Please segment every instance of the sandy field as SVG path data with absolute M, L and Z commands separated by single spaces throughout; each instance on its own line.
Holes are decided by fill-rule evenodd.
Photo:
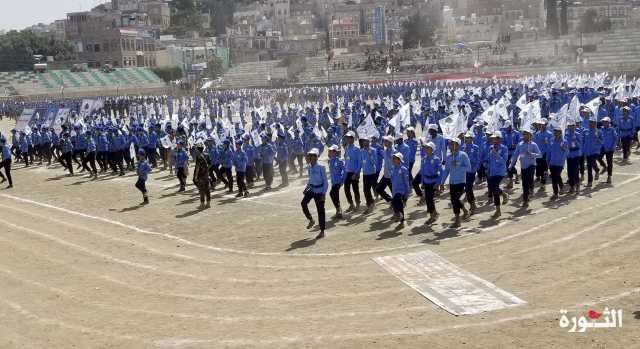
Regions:
M 632 154 L 632 164 L 621 166 L 617 154 L 612 187 L 601 182 L 577 197 L 549 203 L 549 193 L 537 193 L 529 209 L 519 208 L 520 187 L 512 192 L 512 199 L 497 222 L 490 218 L 494 208 L 487 206 L 484 185 L 475 191 L 481 201 L 480 212 L 457 229 L 450 228 L 453 217 L 446 194 L 438 199 L 439 221 L 428 227 L 426 208 L 417 206 L 415 195 L 409 199 L 406 227 L 397 230 L 386 204 L 379 203 L 373 215 L 351 214 L 341 221 L 330 222 L 326 239 L 315 242 L 316 229 L 308 230 L 300 208 L 304 179 L 296 179 L 287 188 L 263 193 L 260 182 L 250 198 L 237 200 L 220 189 L 215 191 L 211 210 L 199 211 L 197 192 L 191 184 L 184 193 L 177 193 L 177 178 L 155 170 L 147 184 L 152 204 L 141 208 L 133 172 L 124 177 L 103 176 L 92 182 L 85 174 L 68 178 L 59 166 L 23 168 L 22 163 L 14 166 L 15 189 L 0 191 L 0 348 L 449 348 L 636 348 L 640 346 L 640 276 L 637 271 L 640 254 L 640 154 Z M 431 250 L 447 260 L 527 302 L 521 306 L 474 315 L 454 316 L 437 306 L 373 262 L 373 257 Z M 567 309 L 570 316 L 583 316 L 590 310 L 602 311 L 605 307 L 623 309 L 623 326 L 570 333 L 559 325 L 560 309 Z M 3 133 L 12 127 L 6 119 L 0 123 Z M 327 214 L 335 213 L 327 197 Z

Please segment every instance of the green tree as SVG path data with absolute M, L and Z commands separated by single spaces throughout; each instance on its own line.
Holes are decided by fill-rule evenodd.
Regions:
M 547 32 L 555 38 L 559 36 L 558 18 L 557 7 L 557 0 L 545 0 L 546 18 L 546 24 Z
M 419 46 L 433 46 L 434 29 L 431 21 L 428 17 L 424 16 L 419 12 L 417 12 L 401 24 L 402 30 L 403 48 L 408 49 L 415 48 Z
M 182 71 L 180 67 L 166 67 L 164 68 L 155 68 L 154 67 L 153 72 L 166 82 L 169 83 L 167 82 L 178 80 L 182 78 Z
M 611 27 L 611 20 L 607 17 L 600 17 L 595 9 L 591 9 L 584 13 L 580 20 L 579 27 L 579 31 L 583 33 L 589 33 L 605 31 L 609 30 Z
M 216 56 L 215 56 L 209 60 L 207 64 L 207 68 L 205 72 L 205 76 L 211 79 L 215 79 L 223 75 L 224 73 L 224 67 L 222 59 Z
M 567 35 L 568 33 L 568 0 L 561 0 L 560 11 L 560 34 L 563 35 Z
M 7 71 L 30 70 L 33 68 L 33 55 L 53 56 L 56 61 L 63 61 L 72 59 L 74 56 L 74 51 L 72 45 L 66 41 L 59 41 L 54 39 L 36 35 L 30 30 L 17 31 L 13 30 L 6 33 L 0 36 L 0 71 Z

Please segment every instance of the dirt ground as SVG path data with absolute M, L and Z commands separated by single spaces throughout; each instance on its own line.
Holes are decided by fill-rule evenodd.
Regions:
M 296 178 L 288 188 L 266 193 L 257 188 L 249 199 L 238 200 L 217 189 L 211 210 L 197 211 L 198 199 L 193 185 L 184 193 L 177 193 L 177 178 L 154 170 L 148 183 L 151 205 L 140 208 L 141 195 L 134 188 L 135 174 L 120 177 L 104 176 L 93 182 L 85 176 L 66 177 L 60 166 L 24 168 L 16 163 L 13 174 L 16 188 L 0 191 L 0 348 L 491 348 L 637 348 L 640 342 L 640 279 L 636 265 L 640 256 L 640 155 L 634 153 L 631 165 L 622 166 L 616 161 L 613 187 L 601 183 L 576 198 L 550 203 L 547 193 L 538 193 L 528 210 L 519 209 L 520 188 L 515 190 L 499 221 L 491 221 L 492 206 L 485 206 L 484 186 L 475 191 L 482 201 L 481 210 L 459 229 L 450 228 L 452 215 L 446 195 L 439 198 L 440 220 L 426 227 L 426 207 L 416 207 L 417 198 L 409 198 L 407 226 L 397 231 L 386 205 L 380 204 L 372 215 L 352 214 L 342 221 L 330 223 L 326 239 L 314 241 L 317 230 L 308 231 L 299 206 L 305 182 Z M 453 263 L 528 302 L 522 306 L 470 316 L 454 316 L 436 306 L 373 262 L 372 257 L 430 249 Z M 569 333 L 559 326 L 560 309 L 567 309 L 570 316 L 580 316 L 591 310 L 602 311 L 605 306 L 623 310 L 623 328 L 589 330 L 585 333 Z M 12 126 L 5 120 L 0 123 L 3 134 Z M 327 197 L 328 216 L 335 212 Z

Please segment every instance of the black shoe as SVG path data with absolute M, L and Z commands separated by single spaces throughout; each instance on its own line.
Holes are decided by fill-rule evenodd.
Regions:
M 307 229 L 310 229 L 314 227 L 315 225 L 315 223 L 313 219 L 309 220 L 309 222 L 307 226 Z
M 325 237 L 324 231 L 322 231 L 314 238 L 317 240 L 321 239 Z

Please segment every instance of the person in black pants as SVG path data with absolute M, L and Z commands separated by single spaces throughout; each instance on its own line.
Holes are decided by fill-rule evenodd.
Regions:
M 0 176 L 3 182 L 7 179 L 9 184 L 7 188 L 13 188 L 13 183 L 11 173 L 11 152 L 10 148 L 6 143 L 6 139 L 0 136 L 0 169 L 4 169 L 5 173 L 3 176 L 1 171 Z
M 313 148 L 307 153 L 307 161 L 310 163 L 308 168 L 309 176 L 308 183 L 304 191 L 304 196 L 301 205 L 304 215 L 310 221 L 306 229 L 311 229 L 315 224 L 314 220 L 309 211 L 308 205 L 311 200 L 314 200 L 317 208 L 320 232 L 316 237 L 317 240 L 325 237 L 325 197 L 328 186 L 327 176 L 325 167 L 318 164 L 319 149 Z

